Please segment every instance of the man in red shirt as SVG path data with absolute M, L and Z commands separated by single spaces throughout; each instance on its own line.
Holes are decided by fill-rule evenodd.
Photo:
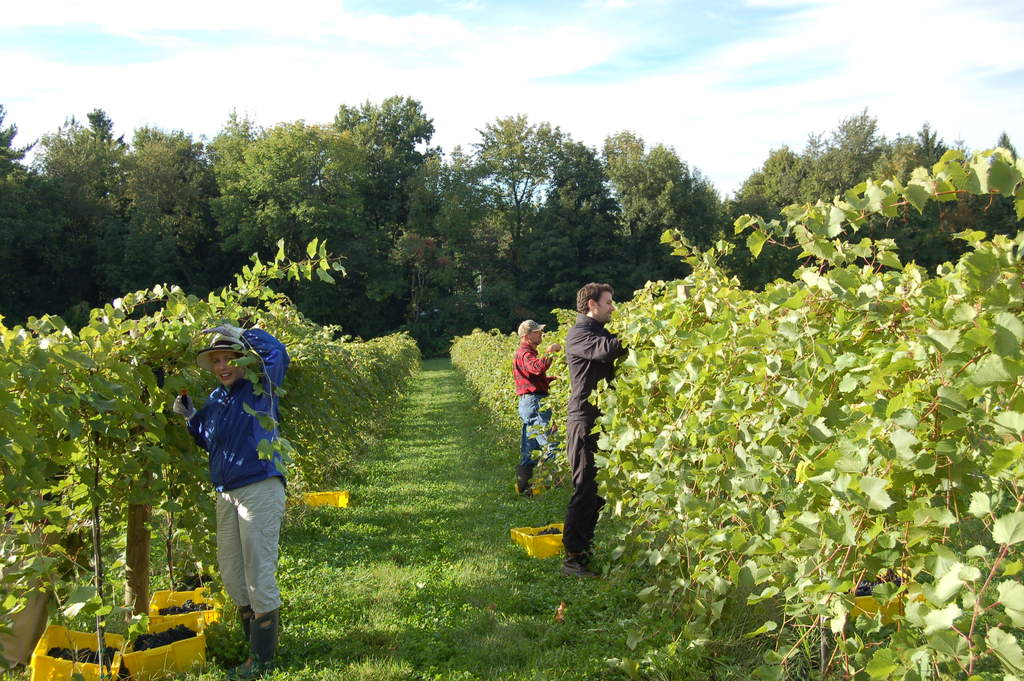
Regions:
M 519 326 L 518 331 L 521 341 L 515 353 L 513 365 L 516 393 L 519 397 L 518 411 L 523 422 L 520 458 L 516 471 L 518 492 L 526 496 L 531 495 L 530 482 L 536 461 L 531 454 L 536 450 L 542 450 L 542 456 L 549 458 L 554 455 L 554 447 L 548 438 L 551 409 L 541 409 L 541 400 L 548 396 L 550 383 L 558 377 L 545 374 L 552 363 L 552 354 L 561 350 L 561 345 L 552 342 L 546 349 L 546 357 L 540 358 L 537 349 L 542 340 L 544 326 L 532 320 L 525 320 Z

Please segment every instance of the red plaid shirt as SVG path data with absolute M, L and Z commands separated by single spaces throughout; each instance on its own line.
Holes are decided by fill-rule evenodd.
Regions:
M 552 365 L 552 358 L 541 359 L 538 355 L 536 349 L 528 341 L 523 340 L 515 353 L 513 365 L 513 373 L 515 381 L 516 394 L 520 395 L 532 393 L 547 394 L 552 379 L 545 375 L 547 370 Z

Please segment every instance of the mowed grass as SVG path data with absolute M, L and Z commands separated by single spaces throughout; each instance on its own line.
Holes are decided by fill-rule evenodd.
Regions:
M 282 534 L 279 580 L 283 598 L 278 666 L 269 678 L 282 680 L 437 681 L 609 681 L 629 678 L 606 660 L 632 656 L 625 644 L 639 605 L 634 594 L 643 584 L 627 584 L 628 578 L 587 580 L 560 575 L 560 558 L 533 559 L 509 539 L 509 528 L 561 522 L 570 491 L 559 487 L 528 501 L 513 494 L 514 469 L 518 456 L 518 433 L 498 432 L 447 360 L 426 361 L 380 448 L 359 462 L 351 479 L 324 483 L 324 489 L 349 489 L 352 501 L 348 508 L 309 507 L 290 502 Z M 607 518 L 597 527 L 598 562 L 607 560 Z M 224 671 L 213 665 L 188 680 L 224 679 Z M 563 621 L 554 619 L 560 603 L 565 603 Z M 0 675 L 0 679 L 28 679 L 26 674 Z
M 559 559 L 533 560 L 509 540 L 509 528 L 561 521 L 569 492 L 558 488 L 532 500 L 517 498 L 512 491 L 518 440 L 493 428 L 447 360 L 426 361 L 388 439 L 359 467 L 359 479 L 348 486 L 353 500 L 349 509 L 292 507 L 284 533 L 279 574 L 284 598 L 280 664 L 274 678 L 307 679 L 555 680 L 617 678 L 604 660 L 626 650 L 621 611 L 634 607 L 633 599 L 605 581 L 562 577 Z M 554 620 L 559 603 L 565 602 L 564 621 Z

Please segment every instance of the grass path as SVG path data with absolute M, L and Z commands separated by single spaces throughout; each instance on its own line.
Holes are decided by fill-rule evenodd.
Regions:
M 518 439 L 495 431 L 461 379 L 445 359 L 425 362 L 390 433 L 378 451 L 370 452 L 349 484 L 353 502 L 349 509 L 290 507 L 283 535 L 279 577 L 284 599 L 278 679 L 428 680 L 435 681 L 596 680 L 626 678 L 606 665 L 605 659 L 624 655 L 628 612 L 634 607 L 632 598 L 604 580 L 581 580 L 560 575 L 558 559 L 532 560 L 509 540 L 509 527 L 560 521 L 569 492 L 558 488 L 534 500 L 519 499 L 511 492 Z M 564 622 L 553 620 L 559 602 L 566 602 Z

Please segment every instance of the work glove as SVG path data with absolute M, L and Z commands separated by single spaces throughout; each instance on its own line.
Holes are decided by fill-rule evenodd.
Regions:
M 242 337 L 243 329 L 226 323 L 216 327 L 202 330 L 203 334 L 217 334 L 239 345 L 247 346 Z
M 176 398 L 172 407 L 172 411 L 177 414 L 184 416 L 188 420 L 192 418 L 197 412 L 191 400 L 187 394 L 176 396 Z

